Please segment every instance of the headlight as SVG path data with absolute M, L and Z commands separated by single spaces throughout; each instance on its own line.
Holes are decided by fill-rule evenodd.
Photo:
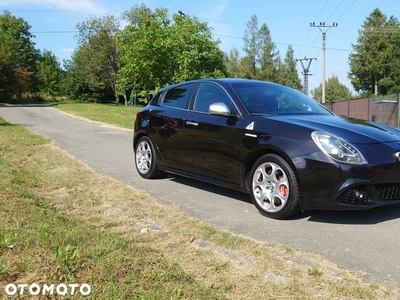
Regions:
M 367 161 L 359 150 L 349 143 L 342 139 L 325 132 L 316 131 L 311 134 L 312 138 L 319 148 L 326 154 L 332 158 L 340 162 L 352 164 L 365 164 Z

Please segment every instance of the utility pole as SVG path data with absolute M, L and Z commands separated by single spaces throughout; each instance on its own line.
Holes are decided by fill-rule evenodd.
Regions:
M 311 24 L 310 22 L 310 27 L 317 27 L 322 33 L 322 46 L 323 54 L 322 73 L 322 103 L 325 103 L 325 77 L 326 65 L 325 67 L 326 60 L 325 56 L 326 48 L 326 33 L 330 28 L 339 26 L 338 25 L 338 23 L 334 22 L 333 25 L 325 25 L 325 22 L 320 22 L 320 24 L 318 25 L 314 23 L 316 22 L 312 22 Z
M 304 75 L 304 79 L 303 92 L 304 94 L 308 95 L 308 76 L 309 76 L 313 75 L 310 72 L 310 67 L 312 60 L 316 60 L 316 58 L 308 58 L 304 57 L 303 59 L 296 59 L 296 62 L 300 61 L 303 70 L 302 74 Z M 304 66 L 303 61 L 308 62 L 307 66 L 305 68 L 305 64 Z

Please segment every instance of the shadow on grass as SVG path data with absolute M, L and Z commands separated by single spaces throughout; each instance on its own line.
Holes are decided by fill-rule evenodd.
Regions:
M 6 122 L 2 122 L 0 117 L 0 126 L 7 127 L 17 127 L 17 125 Z
M 5 104 L 4 103 L 0 103 L 0 107 L 4 108 L 11 107 L 48 107 L 55 106 L 58 104 L 55 102 L 53 103 L 49 102 L 46 102 L 42 103 L 29 103 L 13 104 L 9 103 Z

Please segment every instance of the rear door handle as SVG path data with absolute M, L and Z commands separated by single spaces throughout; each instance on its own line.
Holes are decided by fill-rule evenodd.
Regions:
M 199 124 L 195 122 L 187 121 L 186 120 L 186 125 L 193 126 L 198 126 Z

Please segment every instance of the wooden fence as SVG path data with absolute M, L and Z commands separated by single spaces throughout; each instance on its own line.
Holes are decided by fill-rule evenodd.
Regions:
M 396 127 L 399 127 L 400 112 L 399 111 L 399 101 L 386 100 L 380 101 L 374 101 L 370 98 L 360 98 L 362 99 L 357 99 L 341 101 L 339 102 L 325 103 L 324 106 L 336 114 L 356 118 L 375 121 L 386 124 Z

